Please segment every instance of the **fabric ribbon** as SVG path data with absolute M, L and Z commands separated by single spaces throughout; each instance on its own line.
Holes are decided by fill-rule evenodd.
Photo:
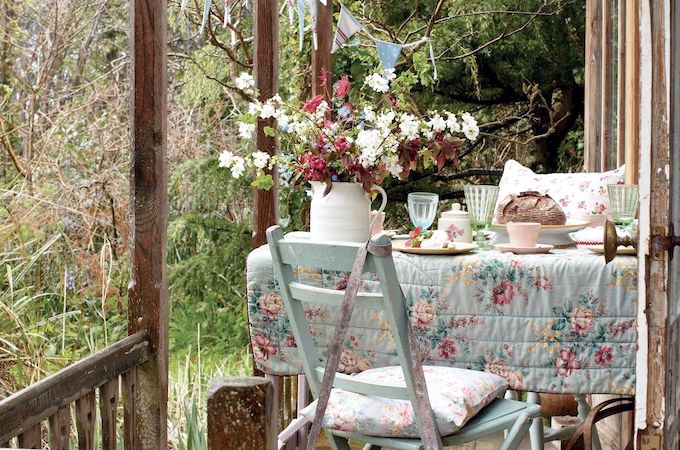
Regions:
M 339 321 L 333 336 L 322 382 L 318 395 L 314 419 L 308 440 L 306 450 L 315 450 L 336 372 L 339 364 L 342 348 L 355 304 L 357 294 L 360 287 L 364 270 L 366 259 L 369 253 L 375 256 L 382 257 L 390 256 L 392 252 L 392 244 L 378 245 L 370 240 L 365 245 L 359 248 L 346 287 L 340 311 Z M 415 416 L 420 419 L 420 436 L 426 450 L 438 450 L 440 440 L 428 396 L 426 384 L 418 347 L 412 328 L 408 326 L 409 345 L 413 359 L 414 377 L 416 396 L 416 404 L 412 406 L 420 413 Z M 402 305 L 406 304 L 402 291 Z

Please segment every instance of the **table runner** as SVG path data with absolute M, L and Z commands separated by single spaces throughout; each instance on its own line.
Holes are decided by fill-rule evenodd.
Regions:
M 424 363 L 489 371 L 505 377 L 513 389 L 547 392 L 633 394 L 635 381 L 637 266 L 636 257 L 620 256 L 606 266 L 603 257 L 585 250 L 567 249 L 544 255 L 517 255 L 487 251 L 454 256 L 428 256 L 393 253 L 396 266 Z M 253 251 L 247 260 L 247 289 L 251 341 L 258 368 L 273 376 L 303 373 L 297 350 L 273 274 L 269 249 L 265 245 Z M 395 364 L 396 356 L 388 325 L 376 312 L 355 310 L 338 368 L 345 373 L 355 373 L 369 368 Z M 337 309 L 326 307 L 306 308 L 312 331 L 324 358 L 337 320 Z M 325 287 L 344 289 L 348 273 L 299 269 L 295 275 Z M 362 291 L 376 291 L 376 277 L 367 276 L 362 283 Z

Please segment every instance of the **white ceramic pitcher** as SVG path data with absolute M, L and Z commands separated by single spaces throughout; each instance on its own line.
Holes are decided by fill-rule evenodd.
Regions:
M 366 241 L 370 236 L 373 223 L 384 209 L 387 202 L 387 197 L 384 189 L 376 185 L 372 185 L 372 191 L 378 191 L 382 197 L 382 202 L 372 222 L 369 217 L 371 212 L 369 194 L 364 191 L 362 184 L 349 182 L 333 182 L 331 191 L 324 196 L 326 186 L 324 182 L 311 181 L 312 195 L 310 218 L 311 238 L 315 240 L 362 242 Z

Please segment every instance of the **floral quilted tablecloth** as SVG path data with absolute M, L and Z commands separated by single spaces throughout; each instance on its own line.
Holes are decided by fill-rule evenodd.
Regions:
M 393 253 L 394 259 L 424 363 L 489 371 L 505 377 L 513 389 L 545 392 L 634 394 L 635 380 L 637 273 L 636 257 L 620 256 L 606 266 L 602 256 L 584 250 L 566 249 L 543 255 L 518 255 L 489 251 L 453 256 L 428 256 Z M 247 287 L 251 343 L 258 367 L 269 375 L 288 375 L 302 373 L 300 359 L 273 273 L 269 249 L 265 246 L 251 252 L 247 262 Z M 355 309 L 341 359 L 340 370 L 352 374 L 373 367 L 396 364 L 397 359 L 389 327 L 378 313 Z M 338 310 L 327 307 L 308 307 L 306 311 L 312 333 L 323 357 L 333 332 Z M 295 276 L 325 287 L 343 289 L 348 273 L 300 269 Z M 366 277 L 362 289 L 377 291 L 377 282 Z

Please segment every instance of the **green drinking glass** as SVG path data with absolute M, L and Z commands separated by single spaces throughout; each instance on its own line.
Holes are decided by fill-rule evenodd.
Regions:
M 484 230 L 488 228 L 492 220 L 499 191 L 499 186 L 483 185 L 470 185 L 464 187 L 464 191 L 472 228 L 474 233 L 474 239 L 480 249 L 489 249 Z
M 635 219 L 639 205 L 639 189 L 637 185 L 611 184 L 607 186 L 609 201 L 609 211 L 612 217 L 612 220 L 616 226 L 625 229 L 631 225 Z

